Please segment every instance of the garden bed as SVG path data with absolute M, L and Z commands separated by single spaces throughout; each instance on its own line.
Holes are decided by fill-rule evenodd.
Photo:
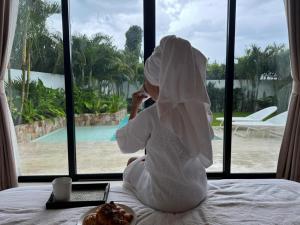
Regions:
M 66 126 L 66 117 L 56 117 L 58 118 L 47 119 L 38 121 L 28 124 L 23 124 L 15 126 L 15 129 L 18 143 L 27 143 L 37 138 L 47 134 L 55 130 L 62 128 Z M 127 114 L 127 109 L 123 109 L 115 113 L 90 114 L 85 114 L 75 115 L 75 122 L 76 126 L 84 126 L 107 125 L 117 125 Z

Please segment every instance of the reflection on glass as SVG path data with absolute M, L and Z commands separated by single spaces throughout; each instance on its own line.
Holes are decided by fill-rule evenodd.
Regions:
M 17 165 L 20 175 L 38 175 L 61 174 L 68 174 L 67 151 L 66 140 L 56 140 L 54 139 L 49 142 L 44 140 L 53 133 L 58 132 L 65 127 L 64 77 L 61 20 L 61 15 L 60 1 L 24 0 L 19 0 L 19 11 L 16 30 L 13 45 L 10 62 L 6 76 L 6 92 L 9 105 L 16 131 L 18 144 L 17 161 Z
M 279 151 L 287 116 L 286 112 L 288 105 L 291 88 L 290 63 L 289 58 L 288 39 L 285 15 L 283 2 L 273 0 L 267 2 L 247 1 L 248 2 L 241 1 L 237 2 L 236 52 L 234 91 L 234 97 L 233 101 L 234 109 L 232 144 L 232 172 L 275 172 L 276 169 Z
M 222 120 L 224 108 L 225 76 L 226 37 L 227 1 L 217 1 L 219 0 L 207 1 L 202 0 L 196 1 L 170 1 L 156 0 L 156 10 L 157 16 L 156 20 L 157 26 L 156 44 L 164 35 L 175 35 L 188 40 L 191 44 L 202 52 L 208 58 L 206 82 L 207 86 L 207 90 L 211 101 L 211 109 L 213 113 L 213 120 L 212 124 L 215 136 L 212 142 L 213 148 L 213 164 L 207 171 L 223 171 L 223 137 Z
M 131 97 L 132 93 L 138 89 L 143 81 L 142 27 L 143 21 L 143 17 L 142 0 L 137 0 L 133 1 L 92 1 L 72 1 L 70 7 L 72 34 L 72 55 L 74 79 L 74 99 L 75 109 L 77 165 L 78 173 L 106 173 L 123 172 L 129 158 L 133 156 L 140 156 L 144 154 L 143 150 L 131 155 L 126 155 L 121 153 L 116 142 L 115 133 L 118 128 L 125 125 L 128 121 L 128 114 L 130 109 Z

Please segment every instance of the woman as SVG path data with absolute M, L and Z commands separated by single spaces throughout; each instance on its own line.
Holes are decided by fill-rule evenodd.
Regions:
M 163 38 L 145 64 L 145 75 L 144 90 L 157 102 L 137 115 L 138 107 L 146 96 L 140 91 L 133 94 L 133 107 L 129 122 L 126 126 L 118 130 L 116 135 L 118 144 L 122 152 L 130 154 L 146 147 L 147 152 L 146 156 L 137 159 L 130 163 L 125 170 L 123 176 L 124 186 L 132 191 L 141 202 L 155 209 L 167 212 L 182 212 L 195 207 L 206 197 L 207 187 L 207 180 L 205 168 L 209 167 L 212 163 L 212 154 L 211 141 L 213 134 L 210 124 L 210 102 L 205 86 L 206 64 L 207 60 L 201 52 L 192 47 L 188 41 L 174 36 L 168 36 Z

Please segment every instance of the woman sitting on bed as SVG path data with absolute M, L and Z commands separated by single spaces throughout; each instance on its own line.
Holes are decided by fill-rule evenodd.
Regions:
M 191 46 L 189 42 L 175 36 L 168 36 L 163 38 L 145 64 L 145 75 L 144 90 L 157 102 L 151 106 L 137 114 L 138 107 L 146 96 L 140 91 L 133 94 L 133 104 L 130 119 L 127 125 L 117 131 L 116 135 L 118 144 L 123 153 L 132 153 L 144 148 L 148 151 L 146 155 L 131 162 L 126 168 L 123 175 L 124 186 L 133 192 L 142 203 L 155 209 L 167 212 L 182 212 L 194 208 L 206 197 L 207 187 L 207 178 L 205 169 L 212 164 L 212 152 L 211 141 L 213 134 L 210 124 L 210 101 L 205 86 L 206 64 L 207 60 L 201 52 Z

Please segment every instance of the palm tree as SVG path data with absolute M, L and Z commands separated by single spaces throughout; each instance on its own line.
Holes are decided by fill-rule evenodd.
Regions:
M 50 37 L 52 39 L 54 46 L 53 45 L 54 52 L 58 53 L 57 54 L 56 59 L 54 63 L 52 73 L 56 73 L 60 74 L 63 73 L 64 69 L 63 61 L 64 59 L 63 45 L 62 34 L 60 33 L 54 33 L 56 34 L 51 34 Z
M 24 105 L 28 98 L 29 93 L 30 75 L 31 68 L 34 63 L 41 64 L 40 66 L 45 66 L 40 61 L 50 60 L 48 57 L 44 59 L 42 52 L 45 48 L 46 44 L 43 37 L 48 37 L 49 33 L 46 27 L 46 20 L 49 16 L 59 12 L 59 7 L 57 3 L 50 3 L 40 0 L 21 0 L 19 3 L 19 13 L 17 23 L 17 30 L 14 42 L 13 52 L 11 53 L 16 57 L 13 57 L 11 62 L 12 66 L 20 67 L 22 71 L 22 86 L 21 97 L 20 116 L 17 122 L 22 123 L 22 114 L 24 107 Z
M 86 77 L 85 79 L 85 74 L 87 63 L 87 61 L 86 50 L 89 44 L 89 39 L 84 35 L 79 35 L 74 35 L 72 38 L 72 51 L 73 71 L 76 78 L 77 84 L 82 87 L 85 87 L 85 83 Z

